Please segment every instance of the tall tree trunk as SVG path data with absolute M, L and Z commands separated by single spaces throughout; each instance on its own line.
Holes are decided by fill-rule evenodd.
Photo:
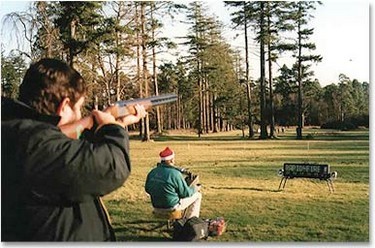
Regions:
M 71 21 L 70 26 L 70 38 L 73 40 L 77 39 L 76 38 L 76 31 L 77 19 L 76 21 L 75 19 Z M 69 46 L 69 55 L 68 62 L 70 66 L 74 67 L 74 48 L 71 46 Z
M 271 33 L 270 28 L 271 30 L 270 9 L 270 3 L 267 2 L 267 13 L 268 11 L 267 19 L 268 39 L 267 38 L 268 54 L 268 62 L 269 82 L 269 91 L 270 111 L 270 137 L 272 138 L 276 137 L 274 132 L 275 128 L 274 113 L 273 85 L 272 70 L 272 63 L 271 44 Z
M 198 60 L 198 81 L 199 99 L 199 110 L 198 129 L 198 137 L 201 137 L 202 131 L 202 124 L 203 106 L 202 108 L 203 102 L 202 84 L 202 80 L 200 74 L 200 63 Z
M 216 97 L 216 92 L 214 92 L 213 95 L 213 124 L 214 122 L 213 127 L 213 132 L 216 133 L 217 133 L 219 128 L 218 125 L 218 113 L 217 109 L 216 104 L 214 104 L 216 100 L 217 96 Z
M 198 110 L 199 114 L 198 121 L 198 137 L 202 137 L 201 136 L 203 130 L 202 128 L 203 114 L 203 98 L 202 85 L 203 85 L 202 81 L 201 68 L 201 64 L 199 58 L 197 60 L 197 70 L 198 88 L 199 100 L 198 102 L 199 106 Z M 197 30 L 196 36 L 198 39 L 199 35 L 198 32 Z M 199 54 L 199 49 L 197 46 L 197 54 Z
M 242 137 L 245 138 L 245 131 L 244 126 L 242 113 L 243 111 L 243 100 L 242 93 L 239 98 L 239 102 L 240 116 L 241 116 L 240 119 L 240 124 L 242 133 Z
M 261 4 L 260 25 L 260 67 L 261 71 L 260 76 L 260 99 L 261 125 L 261 130 L 260 139 L 267 139 L 268 134 L 267 136 L 266 116 L 265 85 L 265 48 L 265 44 L 264 40 L 265 40 L 264 19 L 264 2 L 259 3 Z
M 182 114 L 181 114 L 183 109 L 182 109 L 183 107 L 181 103 L 181 97 L 178 93 L 177 104 L 177 127 L 175 128 L 180 129 L 181 127 L 182 122 L 181 118 Z
M 208 84 L 208 80 L 206 76 L 204 84 L 204 106 L 205 112 L 204 110 L 205 116 L 205 122 L 204 120 L 205 126 L 205 132 L 208 133 L 209 133 L 210 128 L 209 127 L 209 97 Z
M 302 97 L 303 99 L 302 92 L 302 44 L 302 39 L 300 33 L 301 29 L 301 25 L 299 21 L 298 26 L 298 69 L 297 73 L 298 89 L 298 116 L 297 135 L 297 139 L 302 139 L 303 118 L 302 115 L 302 101 L 303 103 Z
M 268 60 L 269 72 L 269 90 L 270 108 L 270 136 L 271 138 L 275 137 L 275 131 L 274 133 L 275 128 L 274 109 L 273 89 L 272 68 L 271 53 L 272 52 L 268 51 L 269 61 Z M 270 44 L 268 44 L 268 49 L 270 49 Z
M 153 46 L 152 51 L 153 69 L 154 87 L 156 97 L 158 95 L 159 95 L 158 85 L 157 76 L 156 56 L 155 46 Z M 161 134 L 160 133 L 162 132 L 161 123 L 161 116 L 160 112 L 161 110 L 159 106 L 156 106 L 156 117 L 157 133 Z M 151 10 L 152 28 L 152 41 L 155 41 L 155 27 L 156 29 L 155 21 L 153 15 L 155 7 L 155 3 L 152 3 L 151 6 Z
M 121 82 L 120 77 L 120 57 L 119 53 L 116 52 L 115 70 L 116 88 L 116 101 L 120 101 Z M 120 36 L 119 38 L 119 34 L 117 31 L 116 36 L 116 47 L 119 47 L 119 42 Z
M 149 95 L 148 79 L 147 60 L 146 42 L 147 43 L 146 27 L 145 8 L 146 2 L 141 2 L 141 29 L 142 39 L 141 43 L 142 49 L 142 65 L 143 63 L 142 70 L 142 75 L 143 81 L 145 88 L 144 93 L 144 97 L 148 97 Z M 144 135 L 142 140 L 145 141 L 150 141 L 149 119 L 149 115 L 146 115 L 144 125 Z
M 206 90 L 207 83 L 206 85 L 207 78 L 205 78 L 203 82 L 203 126 L 206 134 L 207 132 L 208 134 L 208 127 L 207 118 L 208 114 L 207 103 L 207 88 Z
M 214 93 L 213 93 L 211 94 L 210 95 L 209 103 L 210 107 L 210 128 L 213 133 L 214 130 L 214 103 L 213 105 L 214 97 Z
M 140 58 L 141 60 L 140 52 L 141 44 L 140 33 L 139 29 L 141 28 L 137 28 L 136 35 L 136 50 L 137 58 L 136 56 L 137 68 L 137 79 L 139 86 L 139 97 L 142 98 L 143 98 L 143 84 L 141 78 L 141 65 Z M 139 27 L 140 27 L 139 12 L 139 3 L 138 1 L 135 5 L 135 14 L 136 26 Z M 143 136 L 143 130 L 145 119 L 143 118 L 139 123 L 139 137 L 142 138 Z
M 246 70 L 246 88 L 247 96 L 248 116 L 248 121 L 249 135 L 249 139 L 254 137 L 253 123 L 252 118 L 252 111 L 251 106 L 252 108 L 251 88 L 251 84 L 249 78 L 249 56 L 248 39 L 248 35 L 247 31 L 248 27 L 247 22 L 247 14 L 246 3 L 244 0 L 244 12 L 245 18 L 244 22 L 245 40 L 245 50 Z

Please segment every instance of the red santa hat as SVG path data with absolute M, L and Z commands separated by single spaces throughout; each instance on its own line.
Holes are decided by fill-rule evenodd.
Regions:
M 161 160 L 162 161 L 170 160 L 174 158 L 175 156 L 174 152 L 168 147 L 167 146 L 164 150 L 159 153 Z

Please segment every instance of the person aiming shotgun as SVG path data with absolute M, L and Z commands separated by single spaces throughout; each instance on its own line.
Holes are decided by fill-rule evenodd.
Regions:
M 20 87 L 19 100 L 2 99 L 1 143 L 2 191 L 1 236 L 3 241 L 115 241 L 115 236 L 106 211 L 100 197 L 109 193 L 122 186 L 130 174 L 131 168 L 129 153 L 129 137 L 124 127 L 137 122 L 146 115 L 145 107 L 139 104 L 132 106 L 134 111 L 124 116 L 113 116 L 109 110 L 102 111 L 96 110 L 92 111 L 90 116 L 94 129 L 90 131 L 91 135 L 81 135 L 80 139 L 68 137 L 63 131 L 67 126 L 75 127 L 81 119 L 81 109 L 85 102 L 86 86 L 84 80 L 79 73 L 64 62 L 54 59 L 43 59 L 31 65 L 27 72 Z

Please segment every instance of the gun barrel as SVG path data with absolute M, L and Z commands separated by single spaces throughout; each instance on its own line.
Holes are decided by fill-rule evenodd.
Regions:
M 173 102 L 177 100 L 177 95 L 173 93 L 171 94 L 167 94 L 138 99 L 121 101 L 116 102 L 115 105 L 119 106 L 120 107 L 124 107 L 133 105 L 138 104 L 144 104 L 146 103 L 151 106 L 156 106 L 168 103 Z
M 177 95 L 172 93 L 173 94 L 167 94 L 145 98 L 136 99 L 132 100 L 120 101 L 116 102 L 113 106 L 109 106 L 105 111 L 112 114 L 116 118 L 123 117 L 132 114 L 136 114 L 136 110 L 133 106 L 137 104 L 143 105 L 146 109 L 147 108 L 173 102 L 177 100 Z M 77 121 L 73 123 L 66 124 L 60 127 L 61 131 L 69 137 L 75 139 L 79 138 L 81 132 L 85 129 L 90 129 L 94 124 L 94 120 L 92 115 L 91 115 Z

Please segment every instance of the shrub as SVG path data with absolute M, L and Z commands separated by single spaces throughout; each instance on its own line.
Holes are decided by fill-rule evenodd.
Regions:
M 360 115 L 362 116 L 357 116 L 349 118 L 344 121 L 330 121 L 323 124 L 321 126 L 322 129 L 336 129 L 344 131 L 357 129 L 360 126 L 369 127 L 369 115 Z

